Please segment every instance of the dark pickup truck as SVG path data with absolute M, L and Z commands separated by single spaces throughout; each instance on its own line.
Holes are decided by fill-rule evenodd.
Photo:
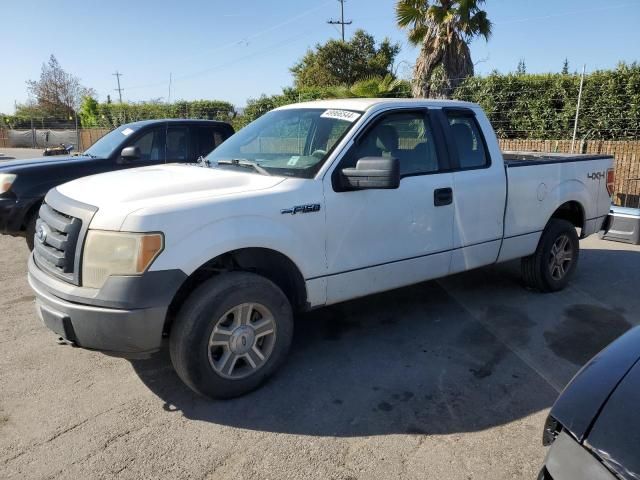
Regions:
M 227 123 L 207 120 L 147 120 L 123 125 L 104 136 L 82 154 L 71 156 L 61 156 L 4 162 L 0 162 L 0 233 L 15 236 L 25 236 L 29 248 L 33 249 L 35 223 L 40 206 L 47 192 L 53 187 L 81 177 L 117 170 L 166 163 L 194 163 L 200 157 L 208 154 L 234 133 L 233 127 Z

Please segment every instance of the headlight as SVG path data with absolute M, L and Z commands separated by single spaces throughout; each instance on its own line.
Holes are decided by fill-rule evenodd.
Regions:
M 87 287 L 100 288 L 110 275 L 138 275 L 144 273 L 162 250 L 164 246 L 164 236 L 160 233 L 136 233 L 89 230 L 85 242 L 82 265 L 82 285 Z
M 12 174 L 0 173 L 0 194 L 2 194 L 10 190 L 11 187 L 16 178 L 16 174 Z

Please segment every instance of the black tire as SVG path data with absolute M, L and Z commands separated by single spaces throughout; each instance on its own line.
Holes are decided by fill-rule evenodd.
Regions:
M 574 273 L 578 263 L 579 255 L 579 239 L 575 228 L 570 222 L 560 219 L 551 219 L 544 230 L 535 253 L 530 256 L 522 258 L 521 263 L 522 276 L 526 285 L 543 292 L 554 292 L 564 289 Z M 563 236 L 567 238 L 567 243 L 572 253 L 571 261 L 562 266 L 563 273 L 560 277 L 557 264 L 554 270 L 551 264 L 552 260 L 552 250 L 557 241 L 561 241 Z
M 36 223 L 38 216 L 38 209 L 31 215 L 26 225 L 25 232 L 25 239 L 28 247 L 31 252 L 34 248 L 34 239 L 35 235 Z
M 230 272 L 221 274 L 203 283 L 189 296 L 180 310 L 170 332 L 170 355 L 175 370 L 184 383 L 197 393 L 210 398 L 230 398 L 242 395 L 256 389 L 274 373 L 283 362 L 289 350 L 293 333 L 293 315 L 291 306 L 286 296 L 273 282 L 259 275 L 245 272 Z M 263 365 L 243 378 L 226 378 L 213 368 L 211 348 L 209 341 L 213 331 L 225 314 L 237 306 L 247 303 L 256 303 L 267 308 L 272 315 L 275 334 L 270 349 L 270 354 L 266 356 Z

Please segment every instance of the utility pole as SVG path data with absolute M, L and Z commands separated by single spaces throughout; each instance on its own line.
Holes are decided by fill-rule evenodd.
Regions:
M 574 124 L 573 136 L 571 146 L 571 153 L 574 154 L 574 148 L 576 140 L 578 125 L 579 116 L 581 104 L 581 100 L 586 68 L 586 64 L 584 64 L 583 67 L 580 84 L 575 117 Z
M 170 104 L 171 102 L 171 90 L 172 78 L 172 74 L 170 71 L 169 80 L 169 85 L 168 98 L 168 102 L 166 103 Z
M 118 85 L 117 89 L 113 89 L 119 93 L 119 100 L 121 104 L 122 102 L 122 92 L 123 90 L 120 85 L 120 76 L 123 76 L 123 74 L 122 74 L 117 71 L 116 72 L 111 75 L 113 75 L 117 77 L 117 85 Z
M 341 25 L 342 36 L 342 40 L 344 43 L 345 39 L 345 25 L 350 25 L 353 23 L 352 20 L 346 21 L 344 19 L 344 2 L 347 0 L 338 0 L 341 6 L 341 19 L 339 20 L 334 20 L 332 19 L 327 21 L 328 24 L 335 25 Z

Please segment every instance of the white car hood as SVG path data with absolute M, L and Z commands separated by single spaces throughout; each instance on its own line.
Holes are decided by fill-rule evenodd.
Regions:
M 130 169 L 90 176 L 75 180 L 57 187 L 60 193 L 75 200 L 97 207 L 98 211 L 91 224 L 93 228 L 118 229 L 129 213 L 144 208 L 179 206 L 188 203 L 199 202 L 221 196 L 239 194 L 272 188 L 286 179 L 282 177 L 262 175 L 248 171 L 240 171 L 206 168 L 192 165 L 168 164 L 164 165 Z

